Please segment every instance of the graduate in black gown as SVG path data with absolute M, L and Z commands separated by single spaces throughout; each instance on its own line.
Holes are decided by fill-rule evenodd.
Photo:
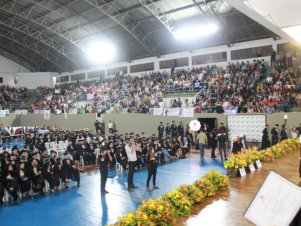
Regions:
M 80 184 L 80 176 L 78 166 L 78 161 L 73 162 L 70 158 L 70 156 L 66 151 L 64 154 L 64 158 L 62 161 L 62 169 L 61 167 L 62 175 L 62 180 L 64 181 L 65 187 L 65 188 L 69 188 L 70 184 L 70 181 L 73 180 L 77 181 L 77 185 L 79 188 Z
M 270 147 L 270 141 L 268 133 L 268 126 L 267 124 L 262 132 L 263 133 L 262 138 L 261 146 L 261 150 L 263 150 L 269 147 Z
M 109 150 L 107 151 L 105 147 L 102 147 L 101 150 L 100 154 L 98 158 L 99 163 L 100 167 L 101 183 L 100 185 L 101 189 L 101 195 L 104 195 L 108 193 L 108 192 L 105 188 L 108 175 L 108 172 L 109 164 L 112 160 L 112 158 L 110 154 L 109 155 Z
M 23 198 L 24 198 L 26 193 L 29 193 L 30 196 L 32 196 L 31 187 L 31 183 L 29 177 L 29 173 L 28 169 L 23 161 L 19 163 L 19 168 L 17 174 L 18 172 L 18 182 L 20 190 L 22 197 Z
M 278 130 L 277 132 L 279 125 L 278 124 L 274 124 L 276 125 L 272 128 L 271 132 L 272 138 L 271 137 L 272 142 L 272 146 L 278 143 Z

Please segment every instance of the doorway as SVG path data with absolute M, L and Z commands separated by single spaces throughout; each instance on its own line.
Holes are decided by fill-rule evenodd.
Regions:
M 217 119 L 215 118 L 198 118 L 198 120 L 201 124 L 202 128 L 204 124 L 208 124 L 209 128 L 209 132 L 210 131 L 214 128 L 216 128 L 217 124 Z

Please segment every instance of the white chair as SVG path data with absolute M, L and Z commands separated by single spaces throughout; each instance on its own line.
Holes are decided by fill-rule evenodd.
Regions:
M 94 151 L 96 158 L 96 164 L 97 164 L 99 153 L 100 155 L 100 149 L 98 148 L 97 147 Z
M 48 151 L 48 155 L 50 155 L 50 151 L 51 151 L 50 147 L 50 143 L 48 142 L 46 142 L 45 145 L 46 150 Z

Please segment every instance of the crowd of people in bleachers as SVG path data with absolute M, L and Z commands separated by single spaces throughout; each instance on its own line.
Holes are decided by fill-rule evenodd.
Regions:
M 242 113 L 247 112 L 259 112 L 270 113 L 282 111 L 290 111 L 292 107 L 301 107 L 301 91 L 300 66 L 300 56 L 298 51 L 272 52 L 271 60 L 272 68 L 267 67 L 267 63 L 263 60 L 229 63 L 225 69 L 214 65 L 189 69 L 175 69 L 170 76 L 164 72 L 151 73 L 140 77 L 134 77 L 127 75 L 121 75 L 106 79 L 86 81 L 79 81 L 72 83 L 58 84 L 55 88 L 41 87 L 37 89 L 37 100 L 30 106 L 29 111 L 49 109 L 54 113 L 57 109 L 63 112 L 69 112 L 73 109 L 81 109 L 75 104 L 81 100 L 85 100 L 81 110 L 87 113 L 102 112 L 108 109 L 112 112 L 123 113 L 153 113 L 154 108 L 159 108 L 164 95 L 170 93 L 196 92 L 202 90 L 195 101 L 190 102 L 175 100 L 170 107 L 194 107 L 196 112 L 222 112 L 236 108 L 236 112 Z M 17 89 L 2 85 L 2 100 L 1 105 L 2 109 L 7 108 L 14 110 L 22 106 L 23 102 L 28 98 L 28 90 L 24 88 Z
M 17 88 L 6 85 L 2 85 L 1 87 L 0 85 L 0 110 L 8 109 L 12 111 L 13 111 L 20 108 L 28 98 L 28 89 L 24 88 L 25 87 Z

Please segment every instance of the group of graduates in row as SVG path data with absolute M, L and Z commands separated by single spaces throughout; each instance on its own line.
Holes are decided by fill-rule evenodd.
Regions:
M 273 126 L 270 132 L 271 136 L 271 140 L 270 140 L 269 136 L 269 132 L 268 128 L 270 126 L 267 124 L 266 123 L 265 127 L 262 132 L 263 133 L 262 138 L 261 149 L 263 150 L 278 143 L 280 141 L 281 141 L 285 140 L 289 138 L 289 135 L 287 131 L 286 126 L 284 123 L 281 127 L 280 133 L 279 130 L 279 124 L 275 124 L 275 126 Z M 301 134 L 301 124 L 300 122 L 300 126 L 292 129 L 291 133 L 291 137 L 294 138 L 296 138 L 300 136 Z M 280 140 L 279 138 L 280 136 Z
M 8 200 L 4 200 L 5 191 L 16 201 L 20 198 L 31 197 L 38 194 L 44 194 L 47 192 L 46 188 L 47 182 L 49 186 L 50 192 L 59 191 L 64 183 L 65 188 L 69 188 L 71 179 L 77 181 L 77 186 L 80 186 L 80 181 L 79 166 L 77 162 L 73 161 L 71 155 L 66 152 L 65 151 L 63 159 L 59 159 L 56 151 L 51 151 L 50 156 L 48 150 L 41 151 L 38 148 L 31 152 L 26 145 L 21 151 L 15 145 L 10 152 L 4 147 L 0 157 L 0 204 Z

